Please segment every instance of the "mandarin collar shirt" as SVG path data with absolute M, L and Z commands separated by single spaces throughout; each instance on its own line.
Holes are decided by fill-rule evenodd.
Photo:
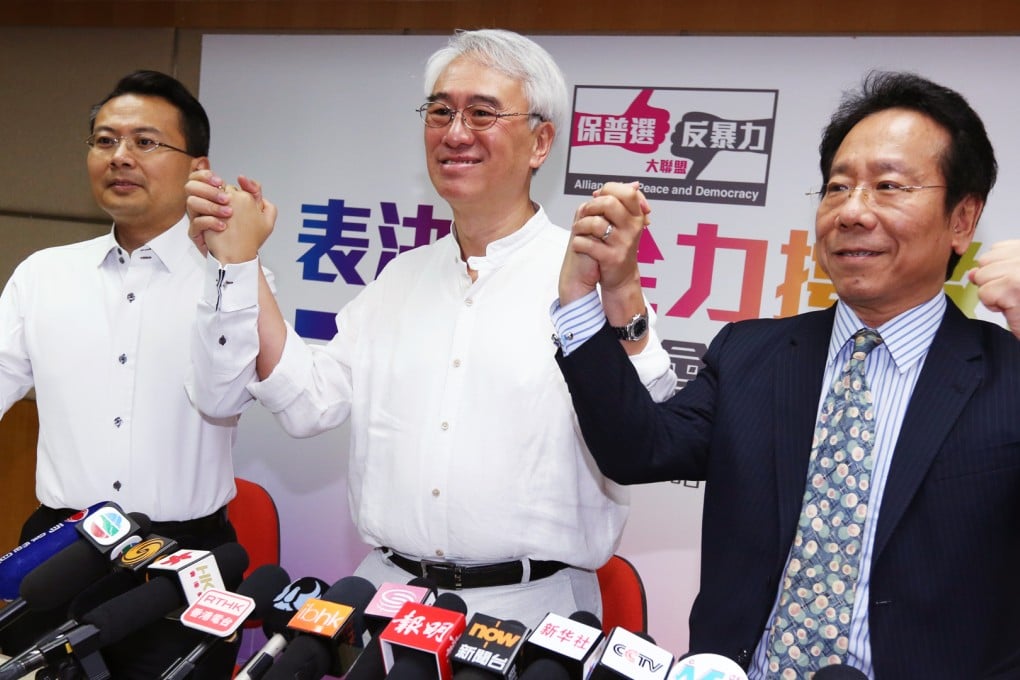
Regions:
M 19 265 L 0 297 L 0 414 L 35 387 L 40 425 L 36 482 L 37 499 L 49 507 L 81 508 L 102 501 L 116 501 L 126 512 L 141 511 L 155 521 L 177 521 L 206 516 L 224 505 L 234 494 L 231 450 L 236 434 L 237 416 L 220 419 L 204 418 L 189 400 L 184 386 L 191 365 L 190 340 L 204 273 L 203 258 L 188 238 L 186 218 L 131 254 L 118 245 L 112 232 L 96 239 L 36 252 Z
M 256 264 L 228 265 L 224 270 L 232 286 L 208 289 L 199 313 L 197 362 L 195 372 L 196 402 L 230 413 L 255 397 L 274 413 L 290 435 L 311 436 L 350 420 L 349 507 L 363 540 L 413 556 L 466 563 L 526 558 L 555 560 L 591 569 L 601 566 L 617 547 L 628 511 L 628 492 L 602 476 L 582 441 L 566 385 L 556 365 L 548 303 L 557 294 L 559 272 L 570 233 L 552 224 L 541 208 L 521 229 L 489 245 L 485 256 L 463 261 L 455 234 L 402 254 L 337 315 L 337 335 L 326 345 L 307 345 L 290 326 L 281 361 L 265 381 L 256 382 L 252 365 L 259 344 L 253 320 L 257 313 Z M 668 357 L 654 333 L 646 351 L 632 359 L 641 378 L 659 402 L 671 395 L 676 383 Z M 473 282 L 466 265 L 478 273 Z

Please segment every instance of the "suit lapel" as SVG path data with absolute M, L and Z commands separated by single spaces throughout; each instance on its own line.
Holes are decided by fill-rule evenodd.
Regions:
M 776 424 L 775 461 L 780 536 L 792 539 L 800 515 L 807 470 L 830 337 L 835 313 L 833 307 L 820 312 L 804 314 L 796 317 L 785 345 L 777 355 L 773 396 L 774 420 Z
M 983 369 L 982 348 L 976 327 L 949 301 L 943 321 L 933 340 L 907 409 L 894 452 L 880 510 L 874 550 L 875 558 L 879 556 L 924 479 L 950 430 L 955 424 L 962 410 L 980 382 Z

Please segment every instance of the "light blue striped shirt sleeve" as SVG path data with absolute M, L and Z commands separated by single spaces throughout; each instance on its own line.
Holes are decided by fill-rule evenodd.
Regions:
M 587 340 L 596 334 L 606 321 L 606 317 L 598 293 L 593 290 L 587 295 L 564 306 L 560 306 L 559 300 L 554 300 L 550 309 L 550 313 L 555 332 L 552 339 L 561 349 L 565 357 Z

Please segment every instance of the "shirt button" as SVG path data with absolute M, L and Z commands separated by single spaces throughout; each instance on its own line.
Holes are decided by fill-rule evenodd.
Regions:
M 457 368 L 460 367 L 461 363 L 460 359 L 455 359 L 453 362 L 453 367 Z
M 226 344 L 227 342 L 227 338 L 226 340 L 225 336 L 220 336 L 219 340 L 218 338 L 218 343 L 222 346 Z
M 126 354 L 121 354 L 118 358 L 118 362 L 121 364 L 125 364 L 127 360 Z
M 471 306 L 473 305 L 473 299 L 471 298 L 467 298 L 465 301 L 465 305 L 470 307 Z
M 438 497 L 440 494 L 440 490 L 438 489 L 433 489 L 431 492 L 433 497 Z
M 444 555 L 444 551 L 440 549 L 437 549 L 435 552 L 436 556 L 439 557 L 443 557 Z
M 115 426 L 119 428 L 122 424 L 123 422 L 122 418 L 118 416 L 114 418 L 113 422 Z
M 441 423 L 441 429 L 445 431 L 449 429 L 449 424 L 445 421 Z
M 135 295 L 132 291 L 131 293 L 128 293 L 126 297 L 128 302 L 133 302 L 135 299 Z
M 114 490 L 119 491 L 121 488 L 121 483 L 119 480 L 114 482 L 112 486 Z

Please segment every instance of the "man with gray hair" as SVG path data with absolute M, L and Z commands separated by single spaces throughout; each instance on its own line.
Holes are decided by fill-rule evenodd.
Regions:
M 194 397 L 209 415 L 236 414 L 256 398 L 271 410 L 289 434 L 309 437 L 352 419 L 348 501 L 362 539 L 375 547 L 355 573 L 376 582 L 404 582 L 423 573 L 444 589 L 456 589 L 471 610 L 536 625 L 547 612 L 602 611 L 596 571 L 617 548 L 628 511 L 628 496 L 599 473 L 577 428 L 567 389 L 554 361 L 549 314 L 569 233 L 554 225 L 530 195 L 532 177 L 550 155 L 556 132 L 567 123 L 568 95 L 562 73 L 547 52 L 531 40 L 506 30 L 460 31 L 427 61 L 424 103 L 421 107 L 427 168 L 432 183 L 454 213 L 452 234 L 399 256 L 337 315 L 337 335 L 325 346 L 307 346 L 285 322 L 266 283 L 258 277 L 258 250 L 271 231 L 277 213 L 255 184 L 241 179 L 242 191 L 228 190 L 211 171 L 194 172 L 188 186 L 193 239 L 208 246 L 210 275 L 235 282 L 200 303 Z M 675 381 L 668 357 L 649 328 L 647 308 L 641 295 L 640 314 L 620 337 L 644 385 L 658 401 L 671 395 Z M 633 191 L 628 202 L 607 196 L 602 199 L 615 220 L 644 221 L 649 206 Z

